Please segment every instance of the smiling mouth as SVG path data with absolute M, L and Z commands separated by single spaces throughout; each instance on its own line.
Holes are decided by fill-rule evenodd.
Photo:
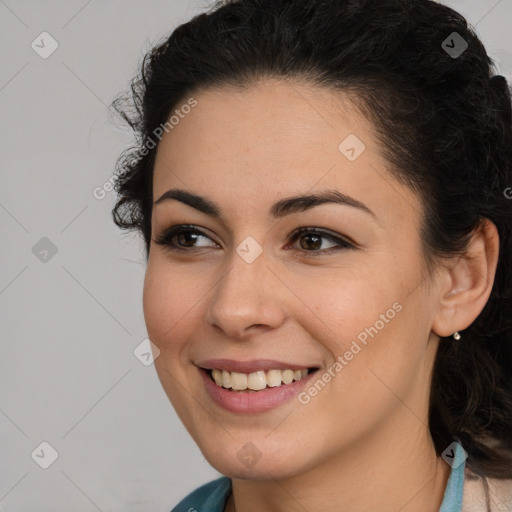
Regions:
M 266 371 L 257 371 L 248 374 L 217 369 L 206 370 L 212 381 L 218 386 L 231 391 L 240 392 L 252 393 L 260 391 L 264 389 L 289 385 L 294 382 L 299 381 L 309 374 L 318 370 L 318 368 L 309 368 L 307 369 L 298 370 L 284 369 L 286 370 L 273 369 Z

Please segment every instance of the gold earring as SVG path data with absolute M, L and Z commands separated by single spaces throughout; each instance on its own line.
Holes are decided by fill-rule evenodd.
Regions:
M 460 340 L 461 336 L 459 333 L 460 332 L 456 332 L 453 334 L 453 338 L 456 340 Z

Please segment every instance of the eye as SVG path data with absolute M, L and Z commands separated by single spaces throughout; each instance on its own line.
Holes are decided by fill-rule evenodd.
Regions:
M 198 238 L 210 238 L 192 226 L 184 225 L 178 225 L 170 228 L 162 233 L 158 238 L 154 240 L 156 244 L 164 246 L 170 250 L 183 251 L 192 248 L 198 248 L 193 245 Z M 174 238 L 178 238 L 179 244 L 176 244 L 173 240 Z
M 316 228 L 301 228 L 292 234 L 290 242 L 293 243 L 299 239 L 307 242 L 300 244 L 299 251 L 319 254 L 311 254 L 315 256 L 336 250 L 355 248 L 357 244 L 348 241 L 342 238 Z M 212 239 L 199 230 L 190 225 L 178 225 L 170 228 L 163 232 L 154 242 L 159 245 L 163 246 L 167 249 L 177 251 L 186 251 L 192 249 L 200 249 L 207 246 L 197 246 L 193 244 L 201 238 Z M 318 250 L 323 245 L 321 240 L 327 240 L 335 245 L 334 247 Z M 219 246 L 214 241 L 214 246 Z
M 307 242 L 300 244 L 302 250 L 306 252 L 321 253 L 319 254 L 313 254 L 314 256 L 329 252 L 345 249 L 355 248 L 356 244 L 348 241 L 342 238 L 316 228 L 301 228 L 292 234 L 291 241 L 294 242 L 299 239 Z M 334 247 L 329 248 L 324 248 L 320 250 L 314 250 L 323 245 L 321 240 L 327 240 L 333 243 Z

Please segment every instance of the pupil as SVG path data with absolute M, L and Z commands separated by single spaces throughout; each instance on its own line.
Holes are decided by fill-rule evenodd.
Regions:
M 320 237 L 316 235 L 306 235 L 301 239 L 316 239 L 317 242 L 312 244 L 306 244 L 306 247 L 303 246 L 303 248 L 315 248 L 319 248 L 319 244 L 318 243 L 320 239 Z
M 182 233 L 178 236 L 181 237 L 181 240 L 185 240 L 188 238 L 189 240 L 189 244 L 187 244 L 186 240 L 184 244 L 181 244 L 181 241 L 180 242 L 181 245 L 193 245 L 193 243 L 195 239 L 193 238 L 191 240 L 191 237 L 194 237 L 197 235 L 194 233 Z

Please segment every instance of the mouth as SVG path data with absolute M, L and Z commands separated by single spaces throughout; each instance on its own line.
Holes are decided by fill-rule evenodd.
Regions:
M 281 361 L 265 359 L 240 361 L 229 359 L 212 359 L 200 361 L 196 363 L 205 386 L 205 390 L 209 398 L 218 406 L 232 413 L 242 414 L 265 413 L 292 401 L 311 381 L 320 367 L 309 367 L 305 365 Z
M 316 372 L 319 368 L 311 367 L 312 368 L 295 369 L 270 369 L 266 371 L 262 370 L 248 373 L 233 372 L 217 368 L 209 369 L 202 369 L 218 387 L 232 392 L 241 393 L 256 393 L 265 389 L 272 388 L 284 387 L 303 379 L 308 375 Z

